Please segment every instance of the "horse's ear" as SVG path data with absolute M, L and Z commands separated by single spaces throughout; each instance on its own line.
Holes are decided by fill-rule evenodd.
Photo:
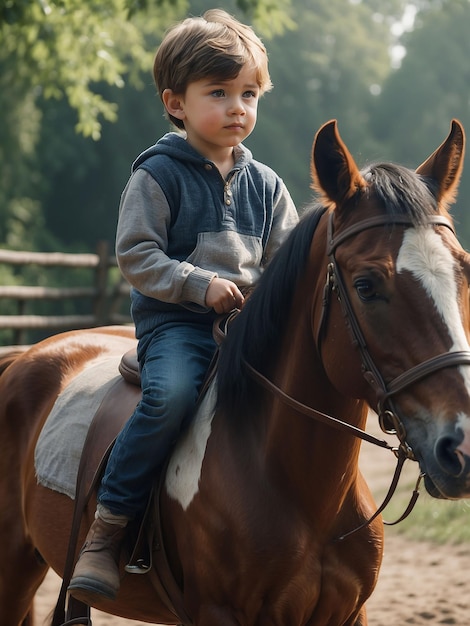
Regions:
M 338 133 L 336 120 L 332 120 L 324 124 L 318 131 L 313 142 L 311 166 L 312 188 L 319 193 L 327 200 L 332 201 L 336 204 L 340 204 L 355 194 L 358 190 L 366 187 L 367 185 L 349 151 Z
M 417 168 L 416 173 L 425 177 L 429 177 L 437 183 L 437 189 L 436 196 L 439 204 L 442 208 L 446 208 L 455 201 L 456 195 L 462 172 L 463 166 L 465 147 L 465 134 L 463 126 L 459 121 L 454 119 L 451 123 L 451 129 L 447 138 L 428 159 Z

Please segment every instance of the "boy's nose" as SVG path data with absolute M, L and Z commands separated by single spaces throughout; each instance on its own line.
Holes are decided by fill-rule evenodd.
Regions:
M 242 101 L 237 99 L 232 102 L 230 108 L 230 113 L 233 114 L 240 115 L 244 115 L 245 113 L 245 109 L 244 105 Z

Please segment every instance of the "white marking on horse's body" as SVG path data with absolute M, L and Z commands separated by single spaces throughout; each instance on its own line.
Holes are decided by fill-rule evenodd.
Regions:
M 455 265 L 456 261 L 438 233 L 432 228 L 411 228 L 406 230 L 398 257 L 396 267 L 398 272 L 409 271 L 422 285 L 433 302 L 447 329 L 452 342 L 451 351 L 466 351 L 470 350 L 458 305 L 458 297 L 456 281 Z M 460 414 L 456 425 L 467 435 L 459 448 L 464 454 L 470 454 L 470 419 L 469 415 Z M 459 366 L 459 370 L 470 397 L 470 367 Z
M 214 414 L 217 395 L 216 381 L 214 380 L 211 384 L 199 407 L 197 412 L 190 425 L 177 445 L 169 463 L 165 483 L 166 489 L 171 498 L 179 502 L 185 511 L 199 490 L 199 483 L 206 447 L 211 431 L 212 418 Z

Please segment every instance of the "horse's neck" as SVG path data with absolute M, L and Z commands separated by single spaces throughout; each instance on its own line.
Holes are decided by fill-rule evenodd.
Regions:
M 334 428 L 291 408 L 281 399 L 271 395 L 267 401 L 265 417 L 267 421 L 266 440 L 268 462 L 274 465 L 279 463 L 291 489 L 297 492 L 297 499 L 304 501 L 307 507 L 331 507 L 332 516 L 356 479 L 360 441 L 348 433 L 341 432 Z M 273 379 L 284 392 L 305 405 L 361 428 L 365 426 L 367 411 L 364 403 L 341 395 L 332 385 L 326 376 L 312 339 L 308 337 L 309 327 L 308 320 L 304 320 L 304 330 L 300 319 L 294 331 L 286 338 L 284 355 L 272 372 Z M 311 498 L 314 490 L 316 498 Z

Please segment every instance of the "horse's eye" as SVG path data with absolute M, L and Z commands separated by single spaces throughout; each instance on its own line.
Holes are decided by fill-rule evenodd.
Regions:
M 360 299 L 364 301 L 368 301 L 380 298 L 380 296 L 377 292 L 375 285 L 373 281 L 367 278 L 360 278 L 355 281 L 354 286 L 358 295 Z

